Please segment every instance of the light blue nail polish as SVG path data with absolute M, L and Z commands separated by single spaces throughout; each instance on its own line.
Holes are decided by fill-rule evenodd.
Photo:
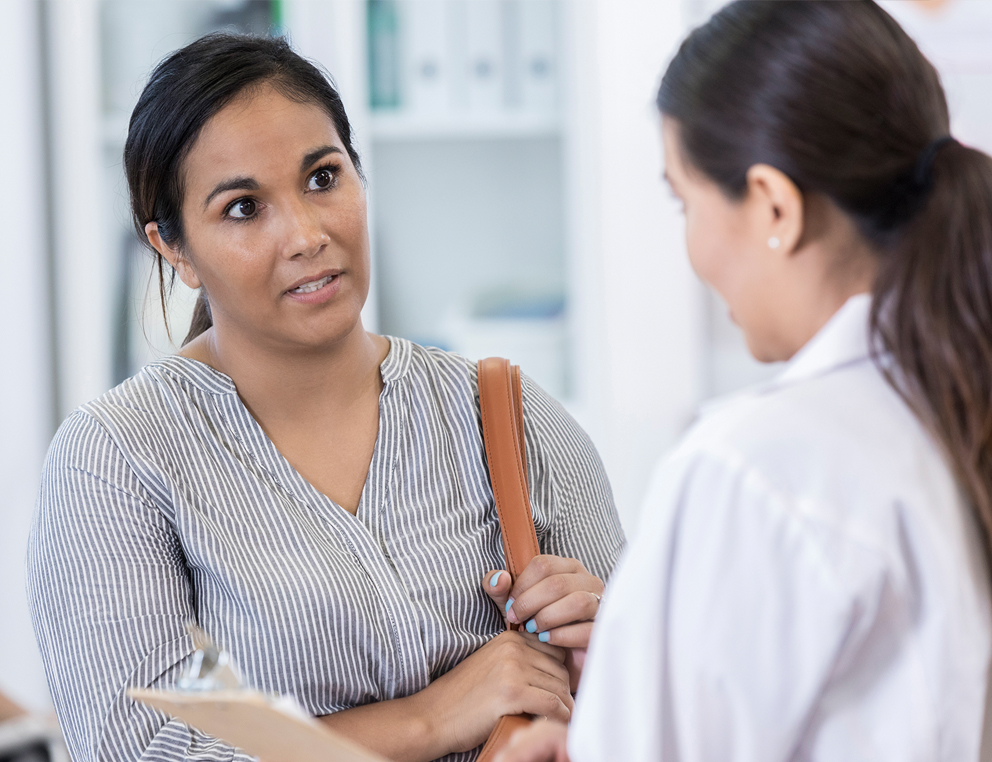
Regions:
M 505 608 L 505 612 L 508 614 L 514 602 L 514 598 L 510 598 L 507 602 Z
M 540 633 L 538 637 L 539 641 L 546 643 L 550 641 L 550 632 L 545 631 Z
M 499 571 L 495 574 L 494 574 L 490 581 L 490 587 L 496 587 L 500 576 L 505 572 Z
M 535 633 L 537 629 L 536 621 L 533 618 L 526 623 L 526 628 L 527 632 L 531 633 Z

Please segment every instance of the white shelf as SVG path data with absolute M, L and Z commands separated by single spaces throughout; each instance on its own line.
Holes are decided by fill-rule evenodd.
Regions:
M 561 132 L 561 121 L 557 115 L 531 114 L 508 112 L 489 114 L 457 114 L 433 116 L 421 116 L 402 112 L 388 113 L 379 112 L 371 115 L 371 134 L 374 139 L 385 141 L 532 138 L 558 136 Z
M 424 117 L 398 113 L 374 113 L 371 118 L 371 134 L 374 139 L 388 141 L 425 140 L 494 139 L 521 139 L 559 136 L 562 129 L 560 120 L 555 116 L 512 113 L 478 116 L 472 115 L 458 115 L 437 117 Z M 129 115 L 112 114 L 103 116 L 101 129 L 103 142 L 108 147 L 123 147 L 128 131 Z

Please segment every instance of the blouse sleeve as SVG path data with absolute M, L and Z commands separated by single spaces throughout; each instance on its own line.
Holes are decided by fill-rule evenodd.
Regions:
M 170 687 L 193 648 L 184 623 L 196 620 L 189 572 L 177 537 L 105 430 L 89 414 L 77 411 L 61 426 L 48 453 L 28 550 L 28 594 L 33 622 L 53 699 L 71 756 L 77 762 L 116 760 L 247 760 L 251 757 L 127 697 L 128 688 Z
M 611 758 L 641 762 L 676 759 L 685 762 L 782 761 L 794 759 L 817 702 L 847 660 L 862 647 L 870 632 L 889 626 L 879 612 L 892 611 L 895 594 L 877 553 L 843 535 L 823 516 L 829 514 L 783 493 L 737 459 L 697 453 L 689 462 L 672 461 L 658 473 L 645 504 L 637 539 L 614 577 L 597 620 L 568 746 L 573 762 Z
M 605 581 L 609 578 L 624 546 L 625 538 L 614 503 L 611 487 L 598 453 L 587 435 L 562 406 L 524 375 L 522 383 L 528 475 L 536 528 L 543 553 L 577 559 L 593 574 Z

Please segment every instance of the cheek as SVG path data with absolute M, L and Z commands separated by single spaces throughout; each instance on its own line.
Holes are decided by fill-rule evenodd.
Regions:
M 686 216 L 686 240 L 688 255 L 692 268 L 700 278 L 723 295 L 725 283 L 728 279 L 728 272 L 733 266 L 734 241 L 720 221 L 706 215 L 688 212 Z

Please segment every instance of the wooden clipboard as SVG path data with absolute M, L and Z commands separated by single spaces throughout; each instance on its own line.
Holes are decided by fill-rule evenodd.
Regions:
M 311 718 L 298 716 L 280 708 L 269 698 L 259 692 L 243 690 L 213 691 L 201 693 L 130 689 L 128 696 L 156 708 L 187 723 L 200 731 L 219 738 L 267 762 L 388 762 L 384 759 Z

